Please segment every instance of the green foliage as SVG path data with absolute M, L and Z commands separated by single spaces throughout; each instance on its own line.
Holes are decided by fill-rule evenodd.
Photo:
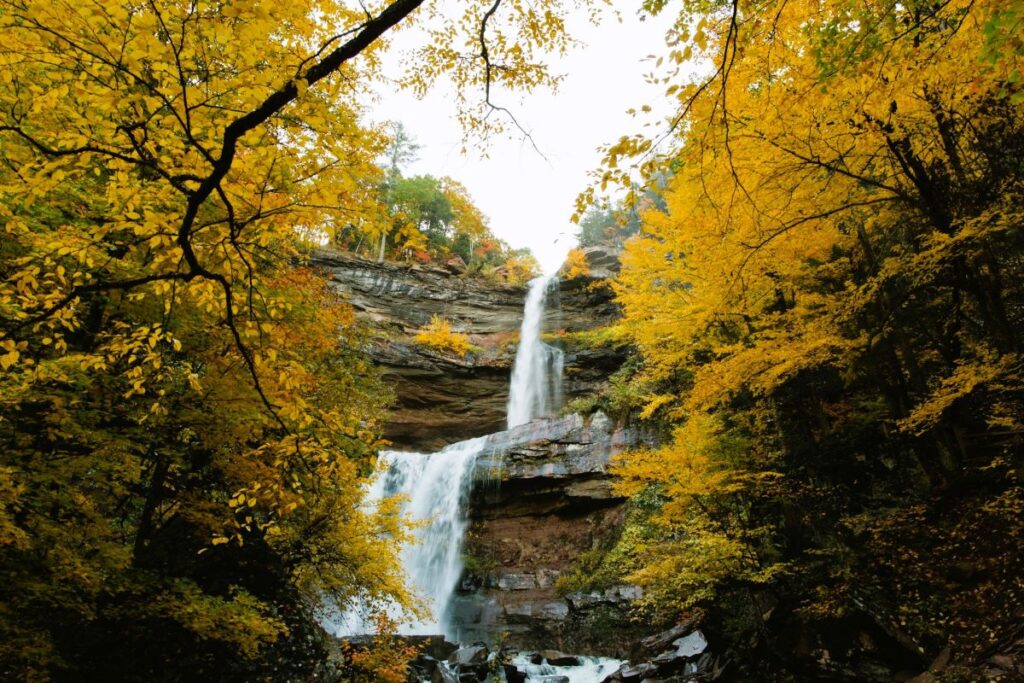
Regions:
M 617 533 L 599 536 L 594 547 L 581 553 L 573 564 L 570 571 L 561 575 L 556 582 L 556 588 L 560 594 L 582 591 L 602 590 L 624 583 L 629 575 L 640 567 L 642 550 L 646 542 L 654 536 L 651 522 L 652 512 L 638 496 L 632 500 L 623 524 Z
M 559 336 L 559 340 L 569 348 L 595 349 L 606 348 L 622 348 L 628 345 L 630 341 L 628 335 L 619 323 L 611 324 L 573 332 L 568 332 Z
M 491 233 L 487 218 L 474 203 L 467 190 L 462 184 L 449 177 L 439 178 L 429 175 L 404 176 L 403 168 L 416 159 L 419 147 L 401 123 L 392 123 L 388 132 L 388 142 L 384 154 L 383 181 L 375 188 L 376 210 L 359 223 L 350 223 L 336 232 L 334 239 L 337 244 L 358 254 L 371 255 L 382 261 L 386 258 L 424 263 L 445 261 L 455 256 L 460 257 L 470 271 L 503 283 L 522 284 L 539 273 L 539 267 L 528 249 L 514 249 Z
M 636 415 L 648 402 L 650 396 L 646 388 L 634 379 L 643 364 L 637 354 L 630 354 L 620 368 L 611 374 L 606 382 L 592 395 L 579 397 L 568 402 L 562 409 L 562 414 L 579 413 L 586 415 L 600 410 L 617 419 L 630 415 Z M 582 333 L 583 337 L 575 337 L 584 344 L 602 344 L 611 343 L 618 344 L 618 332 L 604 332 L 598 331 L 592 334 Z

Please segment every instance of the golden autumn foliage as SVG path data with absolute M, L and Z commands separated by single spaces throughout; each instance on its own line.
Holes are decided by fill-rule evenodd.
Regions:
M 1007 38 L 1021 15 L 1020 2 L 897 3 L 777 2 L 715 6 L 686 2 L 673 34 L 664 74 L 668 97 L 678 104 L 672 149 L 647 137 L 624 138 L 607 150 L 604 183 L 627 181 L 630 172 L 667 175 L 663 207 L 643 213 L 640 235 L 628 241 L 615 291 L 643 363 L 632 384 L 647 397 L 640 416 L 665 424 L 672 437 L 658 450 L 630 454 L 617 464 L 621 492 L 659 500 L 651 522 L 659 531 L 637 550 L 640 567 L 629 575 L 648 589 L 648 602 L 668 611 L 768 584 L 817 618 L 840 620 L 860 613 L 886 624 L 891 617 L 867 605 L 887 604 L 905 616 L 896 631 L 934 657 L 948 641 L 956 657 L 972 658 L 982 651 L 980 628 L 997 643 L 1009 638 L 1022 603 L 1020 554 L 1009 550 L 1020 531 L 1004 500 L 1017 500 L 1024 391 L 1022 356 L 1024 139 L 1019 38 Z M 941 586 L 956 557 L 973 554 L 987 569 L 975 594 L 989 612 L 982 618 Z M 956 541 L 942 541 L 952 524 L 943 504 L 971 518 L 975 530 L 989 525 L 998 537 L 974 536 L 955 526 Z M 917 548 L 889 585 L 900 545 Z M 701 77 L 686 78 L 682 64 L 692 58 L 706 60 Z M 921 512 L 915 521 L 885 522 L 911 508 Z M 946 631 L 922 616 L 942 612 Z M 878 543 L 858 542 L 870 527 Z
M 568 280 L 571 280 L 589 275 L 590 271 L 586 256 L 582 249 L 573 249 L 568 252 L 562 268 L 563 277 Z
M 384 613 L 380 613 L 374 616 L 376 632 L 371 642 L 357 646 L 343 640 L 342 647 L 346 680 L 355 683 L 403 683 L 408 680 L 409 664 L 420 653 L 421 647 L 404 642 L 396 636 L 398 624 Z
M 470 351 L 471 345 L 466 334 L 453 331 L 450 322 L 438 315 L 434 315 L 430 323 L 417 333 L 414 338 L 417 343 L 444 352 L 450 353 L 461 357 Z
M 540 267 L 535 257 L 531 254 L 513 253 L 499 266 L 493 276 L 497 280 L 505 284 L 521 287 L 526 285 L 529 281 L 538 276 L 540 272 Z
M 388 395 L 363 352 L 365 333 L 319 275 L 301 266 L 309 250 L 351 225 L 373 238 L 387 219 L 378 191 L 384 174 L 376 164 L 387 137 L 362 125 L 359 99 L 380 72 L 381 37 L 412 17 L 423 0 L 398 0 L 355 7 L 334 0 L 101 3 L 0 1 L 0 273 L 0 572 L 0 673 L 13 679 L 121 679 L 276 680 L 306 679 L 325 660 L 315 615 L 323 599 L 341 607 L 357 597 L 375 604 L 410 604 L 395 551 L 407 528 L 395 509 L 366 510 L 361 501 L 375 458 Z M 564 44 L 564 6 L 541 12 L 517 0 L 497 10 L 469 6 L 458 18 L 434 16 L 429 30 L 492 46 L 490 54 L 459 62 L 432 44 L 409 71 L 408 86 L 422 89 L 454 70 L 457 87 L 484 92 L 492 83 L 526 90 L 553 82 L 534 52 Z M 493 128 L 504 116 L 484 117 L 497 103 L 465 93 L 467 127 Z M 453 185 L 447 188 L 461 221 L 478 231 L 479 218 Z

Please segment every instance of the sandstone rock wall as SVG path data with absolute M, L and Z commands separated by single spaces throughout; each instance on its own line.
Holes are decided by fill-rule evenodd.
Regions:
M 495 432 L 504 429 L 509 380 L 526 296 L 526 288 L 506 286 L 444 268 L 370 262 L 326 249 L 314 254 L 311 265 L 328 273 L 332 287 L 349 300 L 360 319 L 371 325 L 374 333 L 369 352 L 396 393 L 396 404 L 385 434 L 398 448 L 428 452 L 455 441 Z M 608 288 L 593 286 L 593 279 L 582 278 L 562 283 L 546 313 L 545 332 L 575 332 L 608 323 L 618 313 Z M 567 349 L 565 393 L 567 400 L 588 393 L 623 361 L 622 353 L 611 350 Z M 467 334 L 476 348 L 463 357 L 437 352 L 413 342 L 414 335 L 437 314 L 450 321 L 455 331 Z
M 652 436 L 634 427 L 615 425 L 600 412 L 588 419 L 575 414 L 556 419 L 536 421 L 490 437 L 479 459 L 471 503 L 472 519 L 467 541 L 468 573 L 455 605 L 454 617 L 464 640 L 492 642 L 502 634 L 513 647 L 548 647 L 626 655 L 616 650 L 643 634 L 641 629 L 630 626 L 627 612 L 630 601 L 639 596 L 637 587 L 622 586 L 592 593 L 562 595 L 557 589 L 557 579 L 577 562 L 580 554 L 623 523 L 624 501 L 612 492 L 609 463 L 620 451 L 652 442 Z

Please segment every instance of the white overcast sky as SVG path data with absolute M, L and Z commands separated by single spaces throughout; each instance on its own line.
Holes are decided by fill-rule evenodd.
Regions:
M 404 171 L 406 175 L 427 174 L 452 177 L 465 185 L 479 208 L 488 216 L 493 233 L 515 247 L 530 247 L 546 271 L 555 270 L 575 243 L 576 227 L 570 221 L 576 196 L 588 185 L 588 173 L 596 169 L 600 161 L 599 146 L 615 141 L 622 135 L 639 131 L 640 120 L 624 113 L 633 106 L 664 103 L 664 87 L 647 84 L 644 77 L 654 69 L 650 54 L 663 54 L 667 17 L 642 22 L 634 15 L 624 14 L 620 23 L 611 17 L 595 28 L 581 17 L 569 27 L 584 44 L 551 64 L 553 71 L 567 76 L 556 94 L 545 91 L 493 100 L 511 109 L 533 138 L 546 160 L 518 135 L 490 141 L 487 159 L 470 149 L 467 157 L 460 154 L 462 136 L 449 92 L 437 88 L 422 100 L 382 83 L 378 101 L 369 107 L 372 121 L 400 120 L 420 146 L 419 160 Z M 395 49 L 416 38 L 412 33 L 401 33 L 395 40 Z M 385 68 L 397 74 L 396 63 Z

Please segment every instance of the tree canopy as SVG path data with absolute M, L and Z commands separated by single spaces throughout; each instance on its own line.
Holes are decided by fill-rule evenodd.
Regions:
M 462 3 L 454 16 L 425 1 L 148 0 L 134 3 L 0 0 L 0 439 L 0 675 L 13 680 L 306 680 L 323 675 L 327 649 L 314 622 L 323 604 L 417 607 L 400 576 L 396 547 L 410 532 L 392 503 L 370 510 L 363 503 L 390 395 L 365 353 L 367 331 L 306 260 L 311 249 L 330 242 L 377 259 L 462 260 L 514 283 L 528 278 L 536 263 L 496 239 L 464 187 L 450 178 L 404 174 L 416 146 L 402 127 L 370 127 L 361 102 L 381 73 L 388 35 L 415 22 L 424 33 L 398 82 L 420 95 L 445 78 L 455 84 L 454 113 L 472 139 L 503 132 L 529 137 L 502 98 L 559 84 L 545 60 L 570 49 L 569 13 L 597 14 L 605 3 L 587 1 Z M 804 678 L 813 667 L 785 657 L 854 623 L 885 643 L 871 653 L 920 669 L 947 647 L 969 681 L 995 646 L 1019 641 L 1024 598 L 1024 487 L 1020 481 L 1024 406 L 1024 234 L 1024 47 L 1019 0 L 682 2 L 644 1 L 643 13 L 677 13 L 657 73 L 677 113 L 655 135 L 626 136 L 606 149 L 599 185 L 581 196 L 582 244 L 610 241 L 625 248 L 622 273 L 613 284 L 636 355 L 612 380 L 612 407 L 661 431 L 661 446 L 626 454 L 613 467 L 632 508 L 609 574 L 644 585 L 644 617 L 669 621 L 712 606 L 749 679 Z M 400 677 L 399 654 L 366 657 L 364 677 Z M 424 334 L 437 345 L 458 343 L 440 318 Z M 616 184 L 627 194 L 620 203 L 595 199 Z
M 895 634 L 909 660 L 951 646 L 955 658 L 970 662 L 996 643 L 1013 638 L 1020 594 L 1022 379 L 1022 195 L 1024 140 L 1019 42 L 1006 43 L 1021 14 L 1017 3 L 784 2 L 686 3 L 675 27 L 664 83 L 678 110 L 669 139 L 626 137 L 607 149 L 604 183 L 632 182 L 631 173 L 673 172 L 664 190 L 665 208 L 642 213 L 639 235 L 628 241 L 617 289 L 627 331 L 640 352 L 637 412 L 666 429 L 666 445 L 620 461 L 620 490 L 649 504 L 629 576 L 647 587 L 646 600 L 660 609 L 688 609 L 714 601 L 750 615 L 748 637 L 772 647 L 759 633 L 866 618 Z M 946 586 L 966 557 L 984 567 L 954 593 Z M 679 67 L 693 58 L 707 65 L 703 78 L 687 78 Z
M 352 225 L 378 236 L 386 172 L 376 163 L 388 146 L 389 132 L 366 127 L 359 99 L 379 72 L 383 35 L 410 21 L 423 0 L 351 6 L 330 0 L 288 3 L 220 0 L 84 3 L 14 0 L 0 2 L 0 207 L 5 233 L 0 245 L 0 430 L 4 443 L 0 464 L 0 671 L 6 679 L 166 680 L 186 671 L 192 679 L 220 680 L 307 677 L 325 662 L 311 613 L 324 595 L 341 607 L 354 596 L 413 606 L 398 571 L 395 544 L 406 531 L 393 509 L 365 510 L 361 491 L 374 461 L 389 394 L 362 352 L 365 334 L 320 275 L 302 266 L 308 250 Z M 469 135 L 501 126 L 491 85 L 524 91 L 554 82 L 536 52 L 565 45 L 562 19 L 569 5 L 540 9 L 518 0 L 504 0 L 490 8 L 468 7 L 458 18 L 436 16 L 429 29 L 447 40 L 427 43 L 406 76 L 406 86 L 421 89 L 449 74 L 460 89 L 461 110 Z M 415 177 L 394 190 L 396 203 L 430 240 L 451 239 L 451 226 L 481 234 L 482 218 L 457 184 Z

